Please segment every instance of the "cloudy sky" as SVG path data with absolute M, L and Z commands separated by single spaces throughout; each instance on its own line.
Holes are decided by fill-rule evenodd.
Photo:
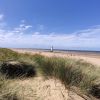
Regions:
M 64 49 L 85 50 L 100 50 L 100 0 L 0 0 L 0 47 L 24 48 L 49 48 L 53 45 L 56 49 Z

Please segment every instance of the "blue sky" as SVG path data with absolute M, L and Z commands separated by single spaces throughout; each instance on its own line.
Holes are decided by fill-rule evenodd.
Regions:
M 0 0 L 0 47 L 11 47 L 40 48 L 50 48 L 51 45 L 54 45 L 55 48 L 64 49 L 93 50 L 100 50 L 100 0 L 8 0 L 10 1 L 4 0 Z

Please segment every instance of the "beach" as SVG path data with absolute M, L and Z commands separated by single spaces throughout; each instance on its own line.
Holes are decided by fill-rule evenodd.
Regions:
M 50 57 L 54 56 L 57 57 L 67 57 L 75 59 L 79 59 L 77 60 L 81 59 L 87 62 L 97 66 L 98 67 L 100 67 L 100 53 L 96 52 L 90 52 L 86 51 L 88 52 L 84 51 L 86 52 L 82 51 L 83 52 L 77 51 L 65 51 L 67 52 L 63 51 L 56 51 L 52 52 L 45 50 L 41 50 L 37 49 L 39 50 L 31 49 L 18 49 L 20 48 L 17 49 L 13 48 L 15 49 L 11 49 L 11 50 L 21 53 L 29 53 L 33 55 L 35 54 L 39 54 Z
M 29 49 L 8 49 L 2 48 L 0 49 L 1 57 L 1 71 L 0 69 L 1 76 L 0 78 L 5 80 L 1 80 L 0 79 L 1 84 L 3 82 L 1 89 L 2 93 L 6 94 L 0 98 L 4 98 L 5 95 L 8 98 L 10 94 L 12 96 L 9 98 L 19 98 L 15 100 L 64 100 L 99 100 L 100 96 L 99 93 L 100 74 L 99 76 L 100 71 L 99 68 L 100 66 L 99 53 L 94 52 L 66 51 L 56 51 L 50 52 L 50 50 Z M 99 86 L 94 90 L 93 86 Z M 6 79 L 2 78 L 5 76 L 2 75 L 8 75 L 4 78 L 8 78 Z M 2 87 L 4 83 L 6 88 Z M 10 91 L 9 95 L 8 96 L 8 91 Z M 8 83 L 8 79 L 9 77 L 9 81 Z

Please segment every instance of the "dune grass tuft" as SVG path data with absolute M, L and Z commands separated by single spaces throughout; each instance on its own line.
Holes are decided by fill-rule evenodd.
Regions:
M 13 60 L 11 59 L 15 60 L 13 59 L 18 59 L 19 55 L 19 54 L 9 49 L 4 48 L 0 48 L 0 61 L 4 61 Z
M 37 55 L 35 60 L 37 60 L 35 61 L 39 64 L 39 68 L 44 76 L 53 77 L 58 79 L 62 81 L 61 82 L 65 85 L 65 87 L 71 88 L 70 87 L 74 86 L 80 88 L 82 91 L 83 92 L 86 94 L 90 94 L 94 93 L 89 91 L 92 91 L 93 88 L 91 88 L 95 85 L 95 81 L 99 79 L 97 78 L 100 78 L 100 76 L 97 75 L 100 73 L 100 71 L 98 68 L 98 73 L 96 67 L 94 67 L 94 65 L 87 63 L 81 60 L 76 60 L 67 58 L 51 57 L 44 57 L 44 56 L 42 57 L 41 55 Z

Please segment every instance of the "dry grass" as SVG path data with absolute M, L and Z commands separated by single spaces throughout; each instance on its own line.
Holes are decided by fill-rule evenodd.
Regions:
M 10 84 L 15 80 L 17 81 L 20 77 L 20 79 L 30 77 L 34 77 L 32 76 L 36 75 L 36 73 L 34 61 L 33 60 L 31 64 L 30 60 L 31 61 L 30 55 L 26 54 L 19 54 L 11 50 L 3 48 L 0 48 L 0 100 L 19 100 L 19 97 L 17 97 L 16 92 L 16 90 L 15 89 L 11 89 L 8 87 L 6 87 Z
M 100 78 L 99 72 L 100 74 L 100 69 L 96 69 L 96 67 L 95 67 L 91 64 L 85 62 L 81 60 L 78 60 L 66 58 L 50 57 L 43 57 L 40 55 L 35 55 L 36 57 L 35 61 L 39 64 L 39 68 L 44 76 L 53 77 L 58 79 L 62 81 L 61 82 L 65 85 L 65 87 L 69 88 L 73 86 L 80 88 L 82 92 L 88 95 L 91 94 L 89 95 L 93 94 L 92 95 L 97 97 L 97 95 L 100 99 L 99 93 L 100 95 L 100 89 L 99 92 L 97 94 L 90 91 L 94 90 L 93 89 L 93 85 L 94 86 L 96 85 L 96 81 Z
M 46 57 L 38 54 L 34 55 L 26 54 L 20 54 L 8 49 L 0 49 L 0 55 L 1 53 L 0 60 L 0 64 L 1 68 L 7 69 L 8 68 L 4 67 L 5 65 L 5 61 L 8 62 L 11 60 L 17 61 L 19 62 L 23 62 L 22 66 L 25 66 L 21 69 L 24 71 L 27 70 L 27 72 L 29 68 L 35 66 L 38 72 L 41 72 L 44 76 L 49 77 L 56 78 L 60 80 L 65 86 L 65 87 L 70 89 L 70 88 L 74 86 L 80 89 L 84 94 L 89 95 L 96 96 L 94 97 L 100 98 L 100 91 L 96 86 L 100 87 L 100 85 L 97 84 L 97 80 L 99 84 L 100 82 L 100 69 L 97 68 L 93 65 L 89 63 L 87 63 L 81 60 L 69 59 L 69 58 L 51 57 Z M 7 83 L 7 79 L 3 78 L 6 77 L 2 75 L 2 73 L 1 72 L 0 79 L 0 94 L 2 95 L 5 88 L 4 87 Z M 10 100 L 9 98 L 16 98 L 11 100 L 17 100 L 18 99 L 15 92 L 6 92 L 2 97 L 7 99 L 4 100 Z M 14 74 L 10 75 L 13 76 Z M 0 71 L 2 72 L 1 69 Z M 19 72 L 21 71 L 16 71 Z M 16 72 L 15 70 L 14 72 Z M 8 74 L 7 72 L 6 74 Z M 6 91 L 8 91 L 7 89 Z M 1 100 L 3 100 L 2 98 Z

